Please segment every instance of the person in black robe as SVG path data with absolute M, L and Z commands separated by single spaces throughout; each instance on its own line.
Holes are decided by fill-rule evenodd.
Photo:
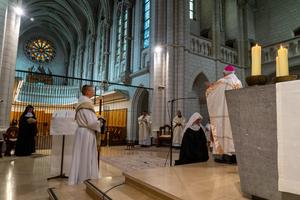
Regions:
M 37 131 L 37 123 L 35 115 L 33 106 L 29 105 L 28 105 L 25 110 L 22 114 L 19 120 L 19 132 L 16 144 L 15 153 L 16 156 L 26 156 L 30 155 L 35 152 L 35 138 Z
M 184 135 L 183 136 L 180 152 L 179 160 L 175 160 L 175 165 L 190 164 L 190 163 L 205 162 L 209 159 L 208 153 L 207 142 L 205 134 L 203 128 L 202 128 L 200 123 L 203 118 L 200 114 L 196 112 L 191 117 L 185 127 L 183 131 Z

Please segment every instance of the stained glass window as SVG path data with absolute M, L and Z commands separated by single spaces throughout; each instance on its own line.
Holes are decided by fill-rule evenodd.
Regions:
M 128 18 L 128 12 L 125 8 L 119 15 L 118 17 L 117 30 L 117 34 L 116 53 L 116 62 L 120 62 L 126 58 L 127 40 L 127 36 Z
M 47 63 L 51 62 L 54 58 L 56 54 L 56 51 L 54 46 L 52 42 L 51 41 L 39 38 L 37 39 L 31 40 L 26 43 L 25 46 L 25 53 L 28 58 L 35 62 L 40 63 Z
M 189 0 L 189 18 L 191 19 L 195 19 L 195 0 Z
M 143 48 L 148 48 L 150 44 L 150 40 L 149 42 L 150 36 L 150 0 L 143 0 Z

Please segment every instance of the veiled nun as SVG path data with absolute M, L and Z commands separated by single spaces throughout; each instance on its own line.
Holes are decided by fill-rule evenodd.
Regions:
M 16 156 L 28 156 L 35 152 L 35 137 L 37 133 L 37 122 L 33 106 L 29 105 L 28 105 L 25 110 L 22 114 L 19 119 L 19 132 L 16 144 L 15 153 Z
M 183 137 L 180 152 L 179 160 L 175 160 L 175 165 L 187 164 L 191 163 L 204 162 L 208 160 L 209 159 L 208 155 L 207 142 L 205 134 L 203 129 L 201 126 L 201 121 L 203 118 L 200 114 L 196 112 L 190 118 L 183 131 Z

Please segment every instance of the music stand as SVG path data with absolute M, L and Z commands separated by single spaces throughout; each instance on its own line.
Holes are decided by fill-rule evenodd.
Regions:
M 64 149 L 65 139 L 65 135 L 63 135 L 62 144 L 61 160 L 60 169 L 60 174 L 56 176 L 47 178 L 47 180 L 55 179 L 60 178 L 69 178 L 63 173 L 63 169 L 64 155 Z
M 62 136 L 61 154 L 60 169 L 60 173 L 59 175 L 47 178 L 47 180 L 55 179 L 60 178 L 68 178 L 63 171 L 64 163 L 65 151 L 65 147 L 66 135 L 74 135 L 77 127 L 77 124 L 75 120 L 75 112 L 71 110 L 61 110 L 59 111 L 55 111 L 52 115 L 51 125 L 50 129 L 50 133 L 53 137 L 56 136 Z M 57 151 L 56 150 L 57 154 L 54 153 L 52 148 L 52 155 L 59 155 Z M 65 156 L 68 156 L 68 148 L 67 151 L 67 155 Z M 52 147 L 54 144 L 54 142 L 52 142 Z M 54 166 L 56 165 L 52 163 L 53 167 Z M 52 137 L 52 141 L 54 141 L 53 139 Z M 68 139 L 67 144 L 69 140 Z

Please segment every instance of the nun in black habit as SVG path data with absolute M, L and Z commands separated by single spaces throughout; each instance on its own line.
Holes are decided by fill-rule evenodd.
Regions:
M 203 128 L 202 128 L 200 123 L 203 118 L 200 114 L 196 112 L 190 118 L 183 131 L 183 137 L 180 152 L 179 160 L 175 160 L 175 165 L 187 164 L 191 163 L 204 162 L 208 160 L 209 158 L 208 153 L 207 142 L 205 134 Z
M 33 106 L 29 105 L 28 105 L 23 113 L 19 119 L 19 132 L 16 144 L 15 155 L 18 156 L 26 156 L 30 155 L 35 152 L 35 138 L 37 131 L 37 123 L 34 111 L 33 110 Z

